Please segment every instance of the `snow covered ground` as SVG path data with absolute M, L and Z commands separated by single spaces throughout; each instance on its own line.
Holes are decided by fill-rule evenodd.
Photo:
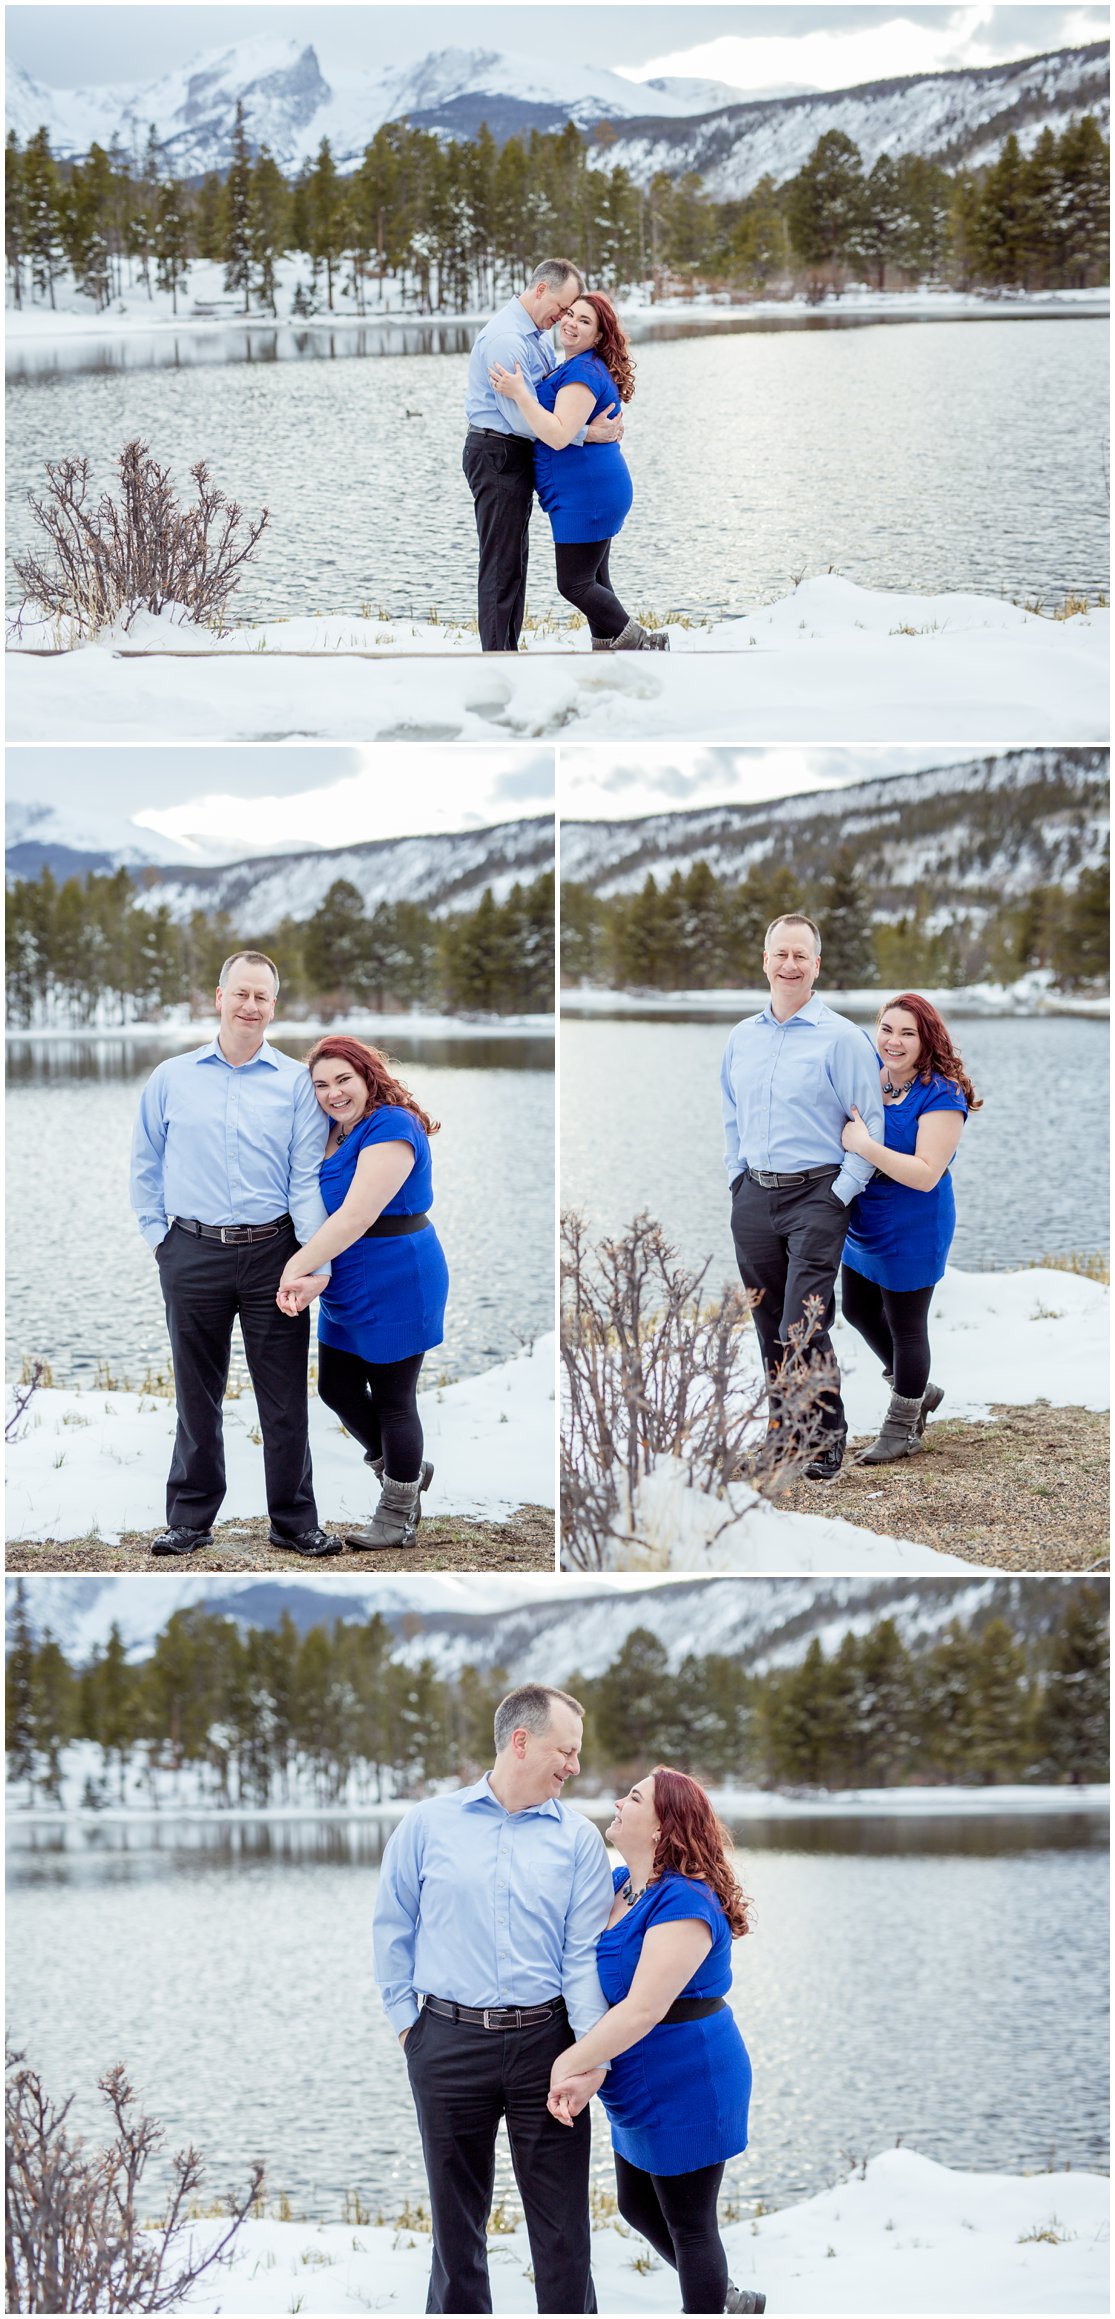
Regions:
M 711 1015 L 735 1022 L 765 1005 L 770 995 L 767 986 L 750 988 L 670 991 L 642 989 L 569 988 L 561 993 L 561 1014 L 588 1018 L 672 1014 L 687 1014 L 706 1019 Z M 1069 1013 L 1106 1019 L 1110 1013 L 1109 995 L 1065 994 L 1054 989 L 1048 969 L 1032 971 L 1009 985 L 986 983 L 927 990 L 923 993 L 945 1016 L 1029 1016 Z M 826 1004 L 855 1013 L 874 1012 L 886 997 L 881 985 L 868 988 L 825 987 Z
M 801 296 L 740 301 L 717 295 L 654 298 L 651 285 L 643 282 L 614 294 L 622 317 L 637 326 L 642 319 L 699 323 L 818 317 L 930 320 L 1073 314 L 1101 315 L 1109 311 L 1109 293 L 1101 288 L 1047 292 L 968 293 L 935 287 L 879 292 L 864 284 L 848 283 L 839 299 L 828 299 L 820 309 Z M 55 282 L 56 309 L 40 303 L 6 307 L 6 337 L 9 347 L 173 333 L 208 338 L 246 329 L 269 332 L 277 327 L 276 317 L 257 311 L 245 317 L 238 298 L 225 290 L 223 265 L 197 260 L 189 269 L 187 286 L 179 291 L 177 315 L 169 292 L 134 284 L 100 313 L 68 276 Z M 336 310 L 296 319 L 300 333 L 400 323 L 443 324 L 477 331 L 488 318 L 487 311 L 420 313 L 414 285 L 401 281 L 383 283 L 380 303 L 373 303 L 375 285 L 368 284 L 369 311 L 361 317 L 338 288 Z M 287 257 L 276 265 L 278 324 L 287 324 L 296 283 L 308 286 L 308 261 Z M 195 302 L 212 310 L 194 315 Z
M 338 618 L 280 621 L 232 630 L 223 638 L 147 613 L 72 651 L 34 657 L 63 643 L 50 626 L 24 622 L 7 660 L 8 739 L 17 742 L 528 740 L 561 736 L 563 740 L 910 743 L 1012 746 L 1045 741 L 1054 730 L 1063 744 L 1105 742 L 1108 736 L 1108 610 L 1095 608 L 1058 621 L 1001 600 L 960 593 L 936 597 L 867 590 L 831 574 L 804 581 L 785 598 L 708 628 L 673 627 L 670 653 L 591 654 L 587 630 L 531 635 L 519 656 L 482 656 L 475 632 L 432 624 Z
M 1103 1409 L 1109 1406 L 1108 1340 L 1109 1291 L 1090 1279 L 1039 1267 L 1018 1273 L 961 1273 L 950 1268 L 936 1293 L 933 1311 L 933 1373 L 947 1393 L 941 1416 L 986 1421 L 994 1403 L 1020 1405 L 1035 1403 Z M 970 1567 L 964 1558 L 915 1542 L 878 1535 L 825 1514 L 796 1514 L 763 1499 L 744 1484 L 734 1484 L 723 1500 L 693 1490 L 684 1463 L 663 1457 L 640 1485 L 633 1513 L 634 1544 L 614 1547 L 610 1567 L 683 1571 L 812 1572 L 906 1570 L 938 1573 Z M 875 1356 L 840 1316 L 832 1332 L 852 1434 L 874 1433 L 886 1407 L 886 1392 Z M 878 1496 L 885 1499 L 887 1471 L 879 1468 Z
M 133 1393 L 39 1390 L 7 1455 L 8 1493 L 7 1536 L 11 1539 L 76 1539 L 92 1534 L 112 1543 L 124 1532 L 161 1525 L 175 1420 L 173 1403 Z M 430 1513 L 506 1521 L 522 1504 L 555 1504 L 554 1338 L 537 1339 L 530 1353 L 443 1388 L 427 1386 L 420 1403 L 427 1453 L 435 1465 L 435 1479 L 425 1505 Z M 310 1437 L 319 1514 L 327 1525 L 366 1516 L 372 1503 L 371 1482 L 358 1448 L 319 1399 L 310 1398 Z M 254 1397 L 248 1392 L 224 1405 L 228 1487 L 221 1520 L 262 1516 L 264 1509 L 262 1458 Z
M 1019 2177 L 953 2171 L 904 2148 L 879 2153 L 837 2187 L 790 2207 L 726 2227 L 723 2233 L 734 2283 L 766 2292 L 771 2314 L 1047 2314 L 1101 2312 L 1108 2310 L 1109 2183 L 1098 2174 L 1064 2173 Z M 244 2225 L 230 2271 L 196 2290 L 179 2309 L 234 2314 L 388 2312 L 413 2313 L 424 2308 L 430 2243 L 424 2232 L 390 2227 L 260 2221 Z M 671 2314 L 677 2310 L 676 2276 L 619 2220 L 598 2224 L 593 2233 L 593 2270 L 601 2313 Z M 525 2227 L 488 2240 L 494 2310 L 506 2314 L 534 2310 Z
M 421 1010 L 399 1013 L 377 1013 L 355 1007 L 344 1011 L 343 1030 L 363 1038 L 386 1040 L 524 1037 L 553 1038 L 554 1015 L 546 1013 L 452 1016 Z M 169 1010 L 164 1019 L 74 1025 L 56 1021 L 6 1029 L 6 1039 L 96 1043 L 159 1043 L 172 1050 L 209 1042 L 214 1033 L 214 1018 L 191 1019 L 186 1006 Z M 338 1017 L 307 1016 L 276 1019 L 268 1028 L 272 1042 L 312 1040 L 338 1031 Z

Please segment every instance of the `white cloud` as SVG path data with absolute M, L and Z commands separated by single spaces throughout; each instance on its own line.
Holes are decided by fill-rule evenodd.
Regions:
M 709 77 L 754 93 L 787 86 L 832 90 L 868 81 L 983 66 L 1033 54 L 1034 42 L 1020 35 L 1007 43 L 995 35 L 994 20 L 1002 12 L 988 5 L 938 9 L 935 23 L 881 10 L 875 22 L 848 27 L 818 28 L 772 37 L 725 34 L 709 42 L 661 55 L 639 66 L 621 68 L 625 77 L 639 82 L 666 75 Z M 1077 45 L 1106 37 L 1107 11 L 1083 8 L 1067 16 L 1060 44 Z
M 296 844 L 329 848 L 376 839 L 487 826 L 509 818 L 552 811 L 552 753 L 537 751 L 440 750 L 386 745 L 360 751 L 360 769 L 336 781 L 323 781 L 285 793 L 245 795 L 233 789 L 191 791 L 169 806 L 146 807 L 134 815 L 139 825 L 181 842 L 201 834 L 224 845 L 282 849 Z
M 892 748 L 835 749 L 782 747 L 765 749 L 696 748 L 649 754 L 612 749 L 585 748 L 561 752 L 559 783 L 562 818 L 570 820 L 624 820 L 724 803 L 748 804 L 922 770 L 930 766 L 963 761 L 971 752 L 958 749 Z

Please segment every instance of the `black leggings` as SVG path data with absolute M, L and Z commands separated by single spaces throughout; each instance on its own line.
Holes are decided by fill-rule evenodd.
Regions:
M 386 1476 L 402 1482 L 418 1480 L 422 1465 L 423 1433 L 416 1402 L 417 1383 L 424 1356 L 420 1353 L 392 1363 L 374 1364 L 324 1343 L 319 1343 L 318 1397 L 340 1418 L 347 1432 L 361 1444 L 369 1459 L 383 1456 Z
M 619 636 L 628 624 L 629 616 L 611 587 L 609 571 L 610 540 L 578 543 L 555 543 L 556 575 L 558 589 L 562 596 L 585 615 L 592 636 L 611 639 Z
M 886 1371 L 893 1375 L 893 1391 L 902 1397 L 921 1399 L 930 1378 L 930 1354 L 928 1318 L 934 1287 L 903 1291 L 885 1289 L 845 1264 L 841 1274 L 841 1299 L 844 1318 L 879 1356 Z
M 728 2283 L 728 2264 L 717 2226 L 717 2201 L 724 2170 L 723 2162 L 686 2173 L 664 2176 L 644 2172 L 613 2152 L 620 2214 L 678 2272 L 684 2313 L 723 2313 Z

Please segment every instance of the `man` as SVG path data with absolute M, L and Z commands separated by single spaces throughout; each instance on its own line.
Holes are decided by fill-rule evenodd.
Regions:
M 478 616 L 483 651 L 517 651 L 525 612 L 529 527 L 534 491 L 533 433 L 516 404 L 492 389 L 489 374 L 493 361 L 514 372 L 516 364 L 535 388 L 555 369 L 558 359 L 549 332 L 585 288 L 583 277 L 566 259 L 544 260 L 528 285 L 484 326 L 470 353 L 466 392 L 468 430 L 461 463 L 474 499 L 479 548 Z M 579 443 L 621 440 L 624 420 L 617 400 L 613 414 L 604 413 L 573 439 Z
M 433 2253 L 427 2312 L 491 2312 L 486 2250 L 497 2128 L 504 2116 L 529 2234 L 538 2312 L 595 2313 L 588 2208 L 590 2113 L 582 2107 L 570 2130 L 546 2110 L 553 2059 L 606 2011 L 595 1966 L 595 1943 L 610 1914 L 614 1889 L 601 1834 L 560 1801 L 565 1783 L 578 1773 L 584 1710 L 567 1693 L 530 1683 L 510 1693 L 495 1711 L 495 1767 L 473 1786 L 413 1806 L 385 1847 L 374 1925 L 376 1968 L 385 2011 L 403 2043 L 423 2144 L 433 2216 Z M 586 2103 L 605 2075 L 598 2070 L 579 2081 Z
M 224 961 L 216 994 L 218 1033 L 208 1045 L 160 1063 L 144 1089 L 133 1139 L 132 1204 L 158 1266 L 172 1350 L 178 1422 L 167 1492 L 167 1528 L 151 1542 L 154 1555 L 186 1555 L 207 1544 L 226 1489 L 221 1406 L 228 1375 L 234 1319 L 239 1319 L 262 1432 L 271 1544 L 316 1558 L 341 1549 L 317 1524 L 308 1441 L 307 1369 L 309 1309 L 292 1319 L 279 1311 L 275 1298 L 284 1264 L 326 1219 L 317 1173 L 329 1128 L 305 1068 L 268 1045 L 264 1034 L 274 1015 L 280 980 L 273 962 L 260 951 L 244 951 Z
M 732 1194 L 732 1232 L 741 1279 L 757 1298 L 753 1313 L 767 1379 L 771 1439 L 783 1424 L 777 1373 L 794 1354 L 793 1332 L 807 1327 L 806 1301 L 819 1299 L 821 1325 L 804 1349 L 805 1360 L 828 1368 L 817 1399 L 824 1439 L 804 1469 L 808 1479 L 835 1479 L 843 1460 L 847 1428 L 829 1332 L 835 1315 L 835 1282 L 848 1224 L 848 1204 L 875 1172 L 867 1161 L 842 1149 L 841 1133 L 854 1105 L 879 1141 L 885 1132 L 878 1057 L 867 1033 L 826 1006 L 813 990 L 821 965 L 821 934 L 812 919 L 798 913 L 776 918 L 767 931 L 762 965 L 772 996 L 760 1012 L 737 1025 L 729 1038 L 721 1071 L 726 1163 Z

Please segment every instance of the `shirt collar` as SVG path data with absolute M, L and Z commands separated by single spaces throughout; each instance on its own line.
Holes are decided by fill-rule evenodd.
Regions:
M 759 1013 L 758 1020 L 771 1022 L 781 1029 L 787 1028 L 789 1023 L 802 1019 L 814 1024 L 819 1023 L 825 1003 L 819 994 L 814 991 L 804 1006 L 798 1009 L 784 1022 L 780 1022 L 773 1014 L 770 998 Z
M 219 1045 L 219 1033 L 217 1033 L 207 1046 L 198 1051 L 194 1058 L 197 1063 L 213 1060 L 221 1061 L 229 1069 L 238 1068 L 245 1069 L 260 1063 L 265 1063 L 272 1068 L 279 1069 L 278 1057 L 265 1038 L 256 1054 L 252 1056 L 247 1064 L 238 1067 L 230 1064 Z
M 518 1813 L 509 1814 L 491 1788 L 489 1774 L 485 1773 L 482 1778 L 469 1787 L 460 1791 L 458 1800 L 464 1808 L 488 1805 L 504 1813 L 508 1817 L 522 1818 L 533 1815 L 545 1815 L 561 1819 L 561 1808 L 557 1798 L 547 1798 L 535 1806 L 528 1806 Z

